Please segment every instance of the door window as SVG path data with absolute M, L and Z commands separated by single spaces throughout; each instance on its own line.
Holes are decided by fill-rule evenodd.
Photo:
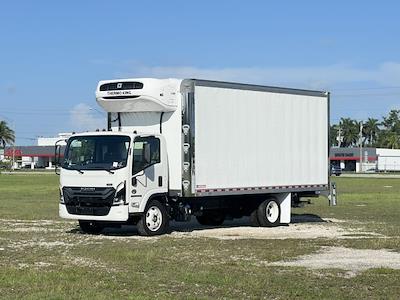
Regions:
M 139 172 L 145 169 L 154 164 L 160 163 L 160 140 L 155 137 L 136 137 L 134 141 L 133 148 L 133 165 L 132 174 L 134 175 Z

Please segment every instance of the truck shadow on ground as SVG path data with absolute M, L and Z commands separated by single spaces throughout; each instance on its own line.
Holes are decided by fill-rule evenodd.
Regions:
M 291 217 L 291 223 L 318 223 L 322 222 L 323 223 L 328 222 L 319 216 L 314 214 L 292 214 Z
M 172 221 L 168 230 L 166 233 L 170 234 L 174 232 L 190 232 L 213 229 L 229 228 L 242 227 L 247 227 L 252 226 L 249 217 L 243 217 L 243 218 L 231 220 L 226 220 L 223 225 L 217 226 L 207 226 L 199 224 L 194 217 L 190 222 L 178 222 Z M 137 236 L 138 234 L 136 226 L 132 225 L 124 225 L 120 227 L 107 227 L 99 234 L 107 236 Z M 323 219 L 319 216 L 314 214 L 291 214 L 291 224 L 312 223 L 326 223 L 327 221 Z M 84 234 L 78 227 L 67 231 L 67 233 L 76 234 Z M 283 226 L 290 226 L 288 225 L 280 225 Z

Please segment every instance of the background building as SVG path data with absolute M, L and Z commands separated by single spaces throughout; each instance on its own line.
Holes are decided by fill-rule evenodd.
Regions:
M 68 139 L 73 133 L 61 133 L 56 137 L 38 137 L 37 145 L 33 146 L 18 146 L 6 147 L 4 153 L 3 159 L 6 159 L 10 161 L 14 161 L 14 168 L 40 168 L 53 169 L 55 161 L 55 144 L 57 141 L 64 140 Z M 65 141 L 60 143 L 65 145 Z
M 360 148 L 356 147 L 351 147 L 344 148 L 332 147 L 330 153 L 330 160 L 332 164 L 340 166 L 343 171 L 364 172 L 383 172 L 400 171 L 400 149 L 371 148 L 362 148 L 360 153 Z

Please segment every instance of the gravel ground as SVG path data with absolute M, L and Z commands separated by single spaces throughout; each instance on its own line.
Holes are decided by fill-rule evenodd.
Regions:
M 356 249 L 340 247 L 323 247 L 316 253 L 315 253 L 298 257 L 294 260 L 286 261 L 281 261 L 270 263 L 266 265 L 275 266 L 300 267 L 304 267 L 312 269 L 342 269 L 348 271 L 348 276 L 352 277 L 363 271 L 372 268 L 381 268 L 400 269 L 400 253 L 391 251 L 386 249 L 375 250 L 367 249 Z

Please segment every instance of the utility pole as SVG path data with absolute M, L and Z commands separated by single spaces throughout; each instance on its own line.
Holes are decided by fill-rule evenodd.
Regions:
M 13 145 L 13 149 L 12 164 L 12 170 L 16 169 L 15 168 L 15 140 L 14 138 Z M 14 121 L 12 121 L 12 125 L 14 132 L 15 134 L 16 132 L 16 126 Z
M 359 140 L 359 147 L 360 155 L 359 160 L 360 160 L 359 164 L 360 162 L 359 172 L 361 173 L 363 170 L 363 163 L 362 146 L 362 140 L 363 136 L 362 133 L 363 127 L 363 123 L 364 122 L 360 121 L 360 125 Z
M 338 132 L 337 138 L 336 138 L 338 142 L 338 146 L 339 148 L 341 147 L 341 143 L 343 142 L 342 130 L 341 127 L 339 127 Z

